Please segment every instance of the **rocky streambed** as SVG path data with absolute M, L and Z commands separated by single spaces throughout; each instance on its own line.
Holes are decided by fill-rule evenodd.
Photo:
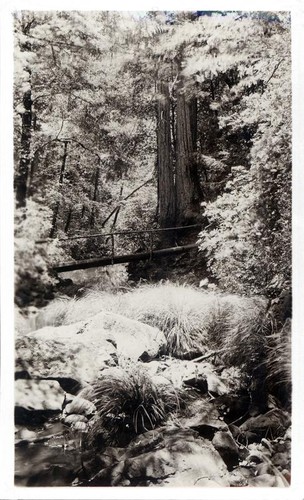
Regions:
M 251 402 L 248 378 L 239 367 L 224 366 L 219 353 L 206 349 L 205 353 L 193 359 L 179 359 L 165 354 L 166 336 L 159 329 L 112 312 L 100 312 L 86 320 L 63 326 L 49 326 L 16 337 L 15 410 L 16 463 L 15 468 L 16 485 L 31 486 L 172 486 L 224 487 L 259 486 L 282 487 L 290 485 L 290 415 L 278 403 L 274 397 L 269 396 L 267 405 L 262 414 Z

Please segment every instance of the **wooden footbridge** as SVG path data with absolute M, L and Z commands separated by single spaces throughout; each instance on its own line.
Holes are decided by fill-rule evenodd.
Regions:
M 88 235 L 82 235 L 63 238 L 58 238 L 61 243 L 73 242 L 79 240 L 95 239 L 95 245 L 100 242 L 102 249 L 102 255 L 91 258 L 78 260 L 54 266 L 53 270 L 58 273 L 83 269 L 107 266 L 122 263 L 126 263 L 143 260 L 150 260 L 163 257 L 165 256 L 184 253 L 198 247 L 197 242 L 182 244 L 178 244 L 178 239 L 181 239 L 186 233 L 187 235 L 195 233 L 195 241 L 201 225 L 194 225 L 155 229 L 146 229 L 134 231 L 123 231 L 107 233 L 99 233 Z M 138 252 L 132 253 L 123 253 L 123 248 L 129 238 L 135 239 L 139 236 L 147 236 L 142 248 Z M 171 245 L 164 248 L 159 248 L 159 239 L 157 244 L 155 236 L 162 233 L 166 234 L 162 241 L 170 241 Z M 51 239 L 37 241 L 36 244 L 48 243 Z M 118 249 L 116 242 L 119 237 L 120 243 Z

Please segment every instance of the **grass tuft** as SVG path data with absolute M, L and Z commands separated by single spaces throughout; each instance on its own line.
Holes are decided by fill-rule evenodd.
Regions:
M 40 310 L 39 319 L 38 317 L 39 328 L 46 326 L 58 326 L 71 324 L 80 321 L 84 321 L 97 314 L 102 311 L 115 309 L 112 304 L 115 300 L 115 295 L 103 292 L 89 292 L 81 298 L 60 298 L 54 300 L 44 308 Z
M 139 321 L 158 328 L 165 334 L 167 341 L 166 354 L 180 358 L 189 358 L 197 356 L 205 352 L 208 339 L 208 334 L 206 318 L 216 300 L 215 296 L 208 294 L 187 286 L 181 286 L 170 284 L 164 284 L 156 286 L 144 286 L 135 290 L 131 293 L 125 294 L 121 299 L 120 305 L 122 309 L 122 313 Z
M 234 366 L 243 367 L 250 372 L 264 359 L 266 343 L 266 336 L 270 326 L 265 318 L 266 304 L 265 300 L 258 298 L 248 298 L 230 295 L 223 298 L 222 304 L 224 320 L 221 323 L 221 329 L 222 333 L 218 341 L 219 348 L 223 351 L 222 360 L 229 366 Z
M 136 435 L 155 428 L 166 420 L 169 415 L 179 410 L 183 402 L 180 393 L 170 384 L 156 386 L 142 366 L 131 363 L 127 363 L 124 367 L 111 368 L 103 373 L 102 379 L 94 384 L 94 403 L 97 409 L 96 419 L 92 431 L 93 437 L 102 436 L 108 444 L 123 445 Z
M 281 400 L 283 404 L 288 406 L 290 404 L 292 380 L 291 377 L 291 320 L 287 319 L 280 330 L 273 333 L 267 337 L 267 346 L 266 350 L 267 356 L 266 360 L 267 376 L 268 389 Z

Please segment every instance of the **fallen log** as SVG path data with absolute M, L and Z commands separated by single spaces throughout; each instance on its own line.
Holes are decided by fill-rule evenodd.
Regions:
M 190 250 L 198 247 L 198 244 L 189 244 L 187 245 L 174 247 L 150 251 L 124 255 L 118 255 L 103 257 L 95 258 L 67 263 L 53 267 L 53 270 L 58 273 L 77 270 L 104 266 L 137 261 L 158 258 L 169 255 L 179 254 Z

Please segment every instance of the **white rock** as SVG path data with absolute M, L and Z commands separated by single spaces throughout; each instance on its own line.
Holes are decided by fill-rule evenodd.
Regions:
M 20 379 L 15 382 L 15 405 L 28 410 L 48 410 L 61 411 L 65 396 L 64 392 L 57 381 L 45 380 L 26 380 Z

